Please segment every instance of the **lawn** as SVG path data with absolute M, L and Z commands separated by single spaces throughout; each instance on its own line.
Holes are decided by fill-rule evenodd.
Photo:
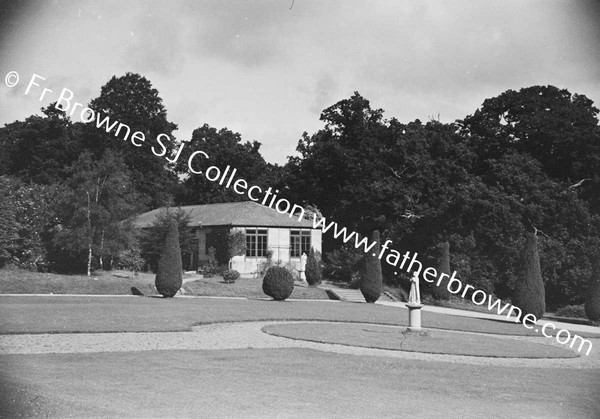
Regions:
M 302 300 L 277 302 L 265 299 L 243 299 L 199 298 L 176 297 L 171 299 L 127 296 L 119 297 L 56 296 L 0 296 L 0 333 L 120 332 L 185 331 L 197 324 L 267 320 L 315 320 L 385 324 L 403 326 L 408 326 L 408 311 L 404 309 L 373 304 L 362 304 L 320 300 L 316 301 Z M 543 337 L 519 324 L 491 320 L 454 316 L 431 312 L 422 312 L 423 327 L 485 333 Z M 579 333 L 583 337 L 600 337 L 600 333 Z
M 132 295 L 132 287 L 144 295 L 151 295 L 156 294 L 154 287 L 155 274 L 145 273 L 140 273 L 135 276 L 129 272 L 121 272 L 99 271 L 90 277 L 83 275 L 65 275 L 50 273 L 40 273 L 11 267 L 0 269 L 0 294 L 79 294 L 102 295 Z M 226 284 L 220 276 L 200 279 L 197 275 L 184 275 L 184 294 L 192 296 L 210 296 L 256 298 L 266 298 L 262 290 L 262 280 L 258 278 L 240 278 L 233 284 Z M 329 299 L 325 290 L 308 287 L 296 286 L 290 298 L 295 299 Z
M 597 389 L 600 385 L 600 375 L 597 369 L 543 368 L 516 366 L 472 365 L 468 363 L 416 360 L 323 352 L 309 349 L 247 349 L 227 350 L 158 350 L 114 353 L 87 353 L 0 356 L 0 417 L 287 417 L 499 417 L 600 417 Z M 407 309 L 380 305 L 348 303 L 332 301 L 272 301 L 264 299 L 192 298 L 180 296 L 171 299 L 128 296 L 55 296 L 0 296 L 0 333 L 33 333 L 185 331 L 195 324 L 260 320 L 318 320 L 407 326 Z M 423 312 L 423 324 L 430 328 L 513 335 L 532 334 L 520 325 L 494 321 Z M 348 334 L 334 324 L 325 329 L 307 330 L 312 339 L 318 331 L 323 341 L 333 339 L 343 344 L 355 344 L 346 341 Z M 342 323 L 358 332 L 358 338 L 364 342 L 364 327 Z M 386 332 L 384 327 L 368 325 L 368 334 Z M 472 344 L 484 344 L 493 349 L 494 342 L 483 342 L 484 336 Z M 446 344 L 453 339 L 435 331 L 433 337 L 440 336 Z
M 25 355 L 0 356 L 0 417 L 125 417 L 288 418 L 360 418 L 407 417 L 448 418 L 600 418 L 600 402 L 597 391 L 600 386 L 599 370 L 486 366 L 434 361 L 408 360 L 338 354 L 302 349 L 247 349 L 221 351 L 154 351 L 119 353 Z

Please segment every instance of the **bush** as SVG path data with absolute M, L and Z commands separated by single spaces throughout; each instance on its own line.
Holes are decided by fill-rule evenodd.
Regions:
M 165 241 L 163 252 L 159 260 L 158 269 L 155 280 L 155 285 L 158 292 L 165 297 L 173 297 L 182 286 L 182 263 L 178 229 L 178 224 L 176 220 L 172 219 L 169 224 L 169 229 Z
M 263 292 L 267 295 L 278 301 L 287 299 L 292 294 L 294 286 L 294 283 L 292 275 L 289 271 L 282 267 L 272 266 L 267 271 L 263 279 L 263 285 L 262 283 Z
M 382 290 L 382 284 L 383 280 L 382 275 L 381 262 L 378 256 L 380 252 L 380 246 L 379 231 L 375 230 L 371 237 L 371 242 L 376 242 L 376 245 L 371 249 L 375 255 L 374 257 L 370 250 L 367 254 L 366 253 L 361 277 L 360 290 L 367 303 L 373 303 L 380 297 Z
M 590 284 L 588 288 L 588 295 L 585 304 L 585 313 L 588 319 L 594 322 L 600 321 L 600 258 L 598 258 L 593 262 L 592 273 L 590 280 Z
M 537 236 L 530 232 L 526 237 L 525 245 L 521 259 L 521 268 L 512 303 L 522 310 L 522 315 L 533 314 L 538 319 L 542 317 L 545 311 L 545 292 L 543 280 L 542 278 L 537 245 Z
M 363 252 L 345 243 L 342 247 L 326 254 L 326 264 L 323 270 L 323 276 L 335 282 L 343 282 L 350 283 L 355 273 L 357 273 L 360 269 L 360 264 L 364 255 Z
M 225 271 L 224 271 L 222 275 L 225 282 L 228 283 L 233 283 L 240 277 L 240 273 L 236 270 L 230 269 Z
M 578 305 L 568 305 L 560 308 L 556 310 L 555 314 L 557 317 L 578 318 L 586 318 L 586 315 L 583 304 Z
M 266 259 L 265 261 L 260 263 L 257 269 L 258 269 L 259 274 L 261 275 L 265 274 L 270 267 L 274 266 L 273 259 L 272 261 L 273 251 L 269 248 L 266 253 Z
M 434 283 L 430 288 L 432 296 L 437 300 L 448 300 L 451 295 L 447 288 L 448 281 L 451 274 L 450 267 L 450 260 L 449 243 L 450 242 L 446 241 L 441 244 L 439 252 L 439 257 L 437 265 L 437 269 L 438 277 L 444 272 L 447 276 L 444 277 L 439 286 Z
M 311 247 L 307 260 L 305 270 L 306 280 L 310 286 L 316 286 L 322 282 L 322 276 L 321 269 L 315 255 L 314 247 Z

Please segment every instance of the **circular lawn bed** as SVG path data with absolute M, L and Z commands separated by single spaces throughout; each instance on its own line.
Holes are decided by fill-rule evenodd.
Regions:
M 292 339 L 333 344 L 391 350 L 440 354 L 491 357 L 514 358 L 571 358 L 580 356 L 568 349 L 522 340 L 469 333 L 426 329 L 421 332 L 408 332 L 405 327 L 368 324 L 342 323 L 336 322 L 320 322 L 318 323 L 296 323 L 269 325 L 263 328 L 263 332 L 273 335 Z

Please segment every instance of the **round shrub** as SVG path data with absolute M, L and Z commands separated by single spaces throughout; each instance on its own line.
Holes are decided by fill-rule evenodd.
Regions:
M 240 273 L 236 270 L 230 269 L 225 271 L 224 271 L 222 275 L 225 282 L 228 283 L 233 283 L 240 277 Z
M 155 285 L 158 292 L 165 297 L 172 297 L 178 292 L 182 285 L 182 263 L 177 220 L 172 219 L 170 223 L 165 242 L 163 251 L 159 260 L 158 269 L 155 280 Z
M 294 283 L 292 275 L 289 271 L 284 268 L 276 266 L 272 266 L 267 271 L 263 279 L 262 289 L 265 294 L 271 297 L 275 300 L 285 300 L 293 293 Z

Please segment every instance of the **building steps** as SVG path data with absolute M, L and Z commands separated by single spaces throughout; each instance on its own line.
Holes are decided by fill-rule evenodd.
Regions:
M 347 289 L 335 287 L 331 287 L 326 289 L 335 296 L 341 301 L 354 302 L 360 302 L 364 303 L 366 302 L 360 290 L 356 289 Z M 383 292 L 378 300 L 379 301 L 395 301 L 386 294 L 388 293 Z

